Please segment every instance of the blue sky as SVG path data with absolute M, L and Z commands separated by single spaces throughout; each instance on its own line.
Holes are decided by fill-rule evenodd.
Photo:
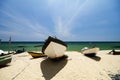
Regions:
M 58 37 L 60 39 L 67 41 L 120 41 L 120 0 L 0 0 L 0 38 L 4 41 L 10 40 L 9 39 L 10 35 L 13 41 L 44 41 L 49 35 Z

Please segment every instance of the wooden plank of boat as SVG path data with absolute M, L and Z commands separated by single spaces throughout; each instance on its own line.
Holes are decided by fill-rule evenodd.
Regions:
M 99 48 L 97 47 L 93 48 L 91 48 L 83 50 L 81 52 L 86 55 L 89 54 L 96 54 L 99 50 Z
M 4 56 L 0 56 L 0 59 L 7 58 L 7 57 L 11 57 L 11 55 L 2 55 Z
M 42 48 L 42 50 L 43 54 L 47 55 L 49 58 L 53 59 L 61 57 L 65 55 L 64 52 L 65 52 L 67 48 L 67 44 L 64 42 L 56 38 L 54 38 L 50 36 L 49 36 L 47 40 L 45 42 Z
M 44 57 L 46 57 L 46 55 L 42 53 L 34 52 L 28 52 L 33 58 Z
M 12 58 L 11 55 L 2 55 L 4 56 L 0 56 L 0 66 L 5 65 L 11 62 Z

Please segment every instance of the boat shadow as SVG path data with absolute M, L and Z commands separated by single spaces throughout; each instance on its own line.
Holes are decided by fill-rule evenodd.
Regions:
M 55 61 L 54 59 L 54 61 L 48 58 L 44 60 L 43 60 L 40 65 L 42 73 L 43 73 L 43 78 L 44 76 L 45 80 L 50 80 L 63 68 L 64 68 L 67 63 L 67 59 L 63 59 L 57 60 Z
M 84 55 L 87 57 L 94 60 L 99 61 L 101 60 L 101 57 L 97 56 L 88 56 Z
M 120 55 L 120 52 L 116 52 L 114 53 L 112 54 L 114 55 Z
M 7 64 L 5 65 L 0 65 L 0 69 L 11 66 Z

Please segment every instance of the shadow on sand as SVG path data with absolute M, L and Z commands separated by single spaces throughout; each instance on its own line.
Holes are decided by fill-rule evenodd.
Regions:
M 8 64 L 4 65 L 0 65 L 0 70 L 2 68 L 9 67 L 11 65 L 6 65 Z
M 120 55 L 120 52 L 116 52 L 114 53 L 112 54 L 114 55 Z
M 96 56 L 90 56 L 84 55 L 87 57 L 94 60 L 99 61 L 101 60 L 101 57 L 94 55 Z
M 45 79 L 46 80 L 50 80 L 63 68 L 64 68 L 67 63 L 67 59 L 66 58 L 64 59 L 57 60 L 55 61 L 54 59 L 54 61 L 48 58 L 44 60 L 41 62 L 41 68 L 43 75 L 43 76 Z
M 39 59 L 39 58 L 46 59 L 46 57 L 37 57 L 35 58 L 31 57 L 30 60 Z

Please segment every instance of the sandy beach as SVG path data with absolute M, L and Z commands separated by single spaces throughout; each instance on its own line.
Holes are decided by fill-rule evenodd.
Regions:
M 79 52 L 75 51 L 67 51 L 65 54 L 69 57 L 67 58 L 62 60 L 56 61 L 52 61 L 46 57 L 36 58 L 35 59 L 33 58 L 26 52 L 20 54 L 12 55 L 12 62 L 6 66 L 0 68 L 0 80 L 112 80 L 110 77 L 110 75 L 120 74 L 120 55 L 112 55 L 107 53 L 111 51 L 112 50 L 100 50 L 95 57 L 87 57 L 85 56 Z

